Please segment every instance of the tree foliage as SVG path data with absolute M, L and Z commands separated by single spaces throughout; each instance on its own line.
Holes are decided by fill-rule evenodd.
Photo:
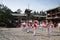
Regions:
M 40 11 L 40 14 L 41 16 L 45 16 L 46 14 L 44 11 Z
M 11 14 L 12 12 L 8 7 L 1 4 L 0 5 L 0 20 L 12 20 L 13 18 L 13 16 Z
M 21 9 L 17 9 L 16 13 L 21 14 L 22 10 Z
M 41 12 L 36 11 L 38 12 L 34 11 L 33 14 L 35 15 L 39 15 L 43 16 L 46 15 L 44 11 L 39 11 Z

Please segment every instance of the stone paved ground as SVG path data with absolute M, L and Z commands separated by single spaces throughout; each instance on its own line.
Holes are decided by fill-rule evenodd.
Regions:
M 54 28 L 53 32 L 49 34 L 51 35 L 50 36 L 46 35 L 46 32 L 45 29 L 46 31 L 45 27 L 43 31 L 42 32 L 39 28 L 37 31 L 37 35 L 35 36 L 33 36 L 33 29 L 31 29 L 30 33 L 28 33 L 25 31 L 21 31 L 21 29 L 19 28 L 0 28 L 0 40 L 60 40 L 60 32 L 58 28 Z

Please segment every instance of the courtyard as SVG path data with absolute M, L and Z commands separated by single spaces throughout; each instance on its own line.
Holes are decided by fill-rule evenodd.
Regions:
M 39 29 L 37 29 L 37 33 L 35 37 L 33 34 L 33 28 L 31 28 L 29 33 L 26 32 L 26 30 L 22 31 L 21 32 L 21 28 L 0 28 L 0 40 L 60 40 L 60 32 L 58 28 L 53 28 L 53 32 L 49 34 L 51 35 L 49 37 L 46 33 L 46 28 L 43 29 L 43 31 Z

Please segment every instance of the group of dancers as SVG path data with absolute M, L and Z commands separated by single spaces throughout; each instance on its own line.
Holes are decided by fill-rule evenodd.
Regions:
M 36 36 L 37 30 L 38 27 L 42 28 L 41 29 L 45 27 L 46 29 L 47 34 L 48 34 L 53 31 L 51 31 L 53 27 L 54 26 L 52 21 L 48 22 L 46 21 L 42 21 L 40 22 L 37 20 L 32 21 L 34 22 L 30 22 L 28 19 L 24 24 L 23 21 L 20 21 L 20 25 L 21 29 L 22 30 L 26 29 L 27 31 L 27 33 L 29 33 L 31 28 L 33 28 L 33 35 Z

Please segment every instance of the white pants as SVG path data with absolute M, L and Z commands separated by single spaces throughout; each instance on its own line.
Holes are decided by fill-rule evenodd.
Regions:
M 21 30 L 23 31 L 24 30 L 24 26 L 21 26 Z
M 47 28 L 46 31 L 46 32 L 49 36 L 50 32 L 50 28 Z
M 30 30 L 30 26 L 27 26 L 27 32 L 31 31 Z
M 50 33 L 53 32 L 53 28 L 50 28 Z
M 33 35 L 36 35 L 37 30 L 38 29 L 34 27 L 34 31 Z

